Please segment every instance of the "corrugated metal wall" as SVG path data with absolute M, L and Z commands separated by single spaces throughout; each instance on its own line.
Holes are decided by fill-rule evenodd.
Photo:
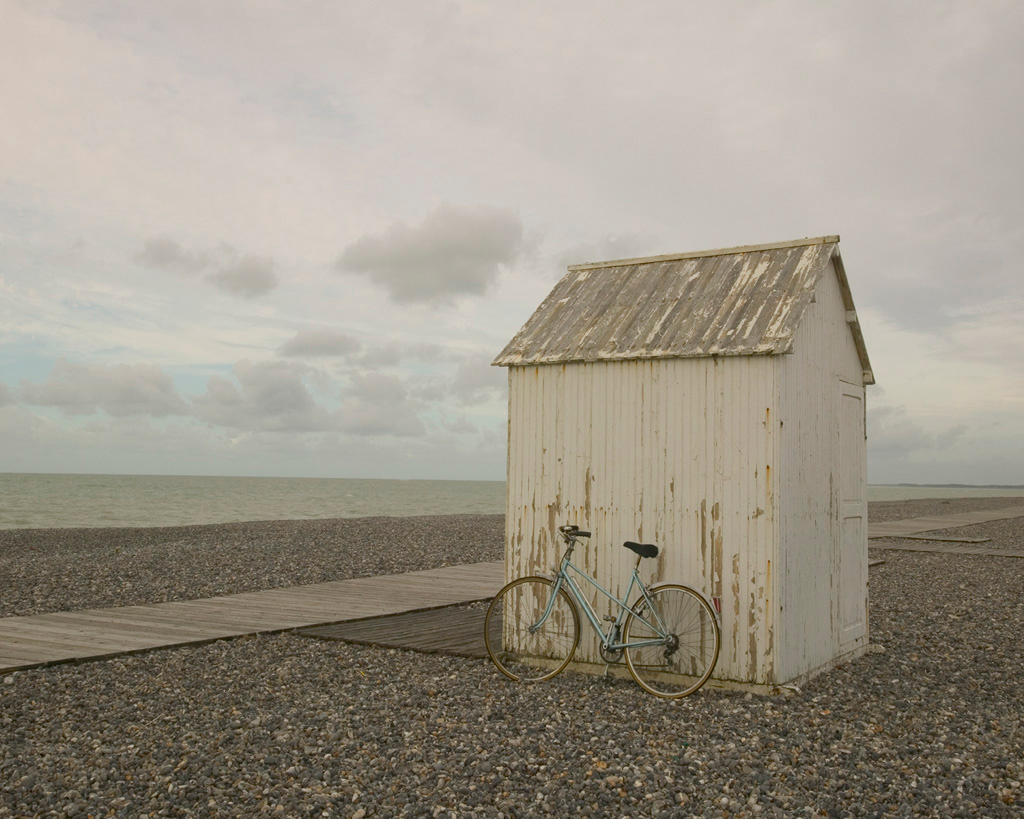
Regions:
M 779 457 L 775 418 L 777 357 L 744 357 L 641 360 L 509 368 L 509 469 L 506 564 L 509 577 L 553 571 L 561 551 L 554 532 L 561 523 L 575 523 L 594 532 L 590 545 L 577 553 L 578 562 L 604 584 L 621 594 L 626 588 L 633 561 L 621 544 L 626 539 L 657 543 L 664 551 L 657 561 L 644 561 L 644 578 L 683 582 L 722 600 L 723 645 L 715 677 L 762 683 L 774 682 L 776 541 L 775 468 Z M 585 624 L 579 658 L 599 662 L 596 641 Z M 611 611 L 599 598 L 598 614 Z
M 851 642 L 843 637 L 844 612 L 865 610 L 867 589 L 866 492 L 863 415 L 841 411 L 844 391 L 858 393 L 863 407 L 863 375 L 860 359 L 846 321 L 846 308 L 835 275 L 829 270 L 820 280 L 813 303 L 809 305 L 797 333 L 792 354 L 779 357 L 780 391 L 779 463 L 780 591 L 778 671 L 780 682 L 801 677 L 833 661 L 837 656 L 867 643 L 866 628 Z M 842 549 L 840 518 L 842 503 L 859 493 L 865 518 L 859 542 Z

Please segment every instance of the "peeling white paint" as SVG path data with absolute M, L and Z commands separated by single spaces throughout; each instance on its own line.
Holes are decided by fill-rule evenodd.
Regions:
M 672 257 L 653 257 L 572 268 L 493 363 L 511 367 L 529 364 L 723 355 L 780 354 L 790 350 L 794 333 L 830 260 L 838 257 L 838 236 Z M 856 322 L 853 326 L 863 371 L 870 372 L 870 364 Z M 840 265 L 840 285 L 852 311 L 852 300 Z

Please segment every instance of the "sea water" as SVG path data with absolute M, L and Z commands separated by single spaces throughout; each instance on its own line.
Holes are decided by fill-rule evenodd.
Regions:
M 505 510 L 505 483 L 498 481 L 386 480 L 341 479 L 0 473 L 0 528 L 108 527 L 189 525 L 240 521 L 446 514 L 503 514 Z M 928 498 L 1024 496 L 1024 487 L 1003 488 L 900 486 L 872 486 L 868 486 L 868 501 Z
M 287 478 L 47 474 L 0 474 L 0 528 L 170 526 L 245 521 L 446 514 L 504 514 L 505 482 L 487 481 L 325 479 Z
M 867 498 L 869 502 L 878 501 L 894 501 L 926 499 L 1005 497 L 1024 497 L 1024 486 L 979 486 L 937 485 L 868 485 Z

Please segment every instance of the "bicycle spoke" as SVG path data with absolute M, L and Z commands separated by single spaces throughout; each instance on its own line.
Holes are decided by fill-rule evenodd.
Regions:
M 650 594 L 650 602 L 643 598 L 635 604 L 625 626 L 625 642 L 634 644 L 649 641 L 650 645 L 635 645 L 626 649 L 627 663 L 634 678 L 647 691 L 663 697 L 683 697 L 699 689 L 710 676 L 717 661 L 719 649 L 719 630 L 715 614 L 704 599 L 686 586 L 661 586 Z
M 489 656 L 502 673 L 514 680 L 530 682 L 547 679 L 562 671 L 572 658 L 579 641 L 579 618 L 575 605 L 564 591 L 559 591 L 545 619 L 553 586 L 548 579 L 537 577 L 526 577 L 514 581 L 503 588 L 490 604 L 485 620 L 485 641 Z

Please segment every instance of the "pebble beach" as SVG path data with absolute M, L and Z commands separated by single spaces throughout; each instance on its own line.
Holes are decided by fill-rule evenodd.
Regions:
M 961 816 L 1016 817 L 1024 816 L 1024 650 L 1023 561 L 1015 558 L 872 550 L 884 563 L 870 569 L 871 651 L 792 690 L 773 695 L 706 689 L 683 701 L 659 701 L 630 682 L 569 673 L 530 688 L 505 680 L 488 662 L 320 641 L 291 634 L 256 636 L 78 664 L 19 671 L 0 677 L 0 817 L 283 816 L 368 817 L 659 816 Z M 0 616 L 175 600 L 501 559 L 504 520 L 498 515 L 267 522 L 162 528 L 0 530 Z M 868 515 L 883 520 L 1021 505 L 1020 497 L 872 503 Z M 992 538 L 992 549 L 1024 549 L 1024 518 L 965 527 L 957 532 Z

